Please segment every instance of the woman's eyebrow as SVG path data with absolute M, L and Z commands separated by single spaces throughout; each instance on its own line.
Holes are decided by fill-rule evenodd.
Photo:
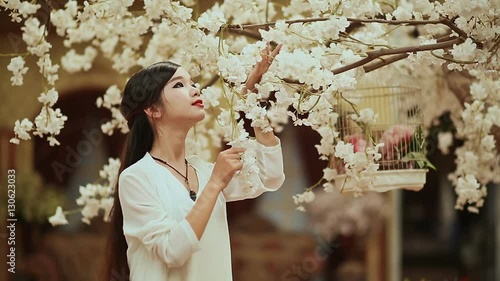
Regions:
M 192 80 L 192 79 L 181 76 L 177 76 L 173 78 L 167 83 L 171 84 L 170 83 L 180 80 L 185 79 L 189 80 L 191 83 L 195 83 Z

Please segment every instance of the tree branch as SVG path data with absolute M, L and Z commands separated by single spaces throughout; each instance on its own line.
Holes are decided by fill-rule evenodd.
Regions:
M 463 42 L 463 38 L 455 38 L 451 40 L 439 43 L 430 44 L 415 46 L 404 47 L 391 49 L 384 49 L 367 52 L 367 57 L 348 65 L 332 70 L 333 74 L 339 74 L 353 69 L 366 64 L 377 58 L 387 55 L 404 54 L 408 55 L 410 53 L 416 53 L 416 52 L 432 50 L 443 49 L 449 48 L 456 44 Z M 375 70 L 371 69 L 370 71 Z
M 239 29 L 228 29 L 227 32 L 232 33 L 243 35 L 260 41 L 262 38 L 259 33 L 257 33 L 245 30 Z
M 391 25 L 414 25 L 437 24 L 443 24 L 448 26 L 455 31 L 461 36 L 464 32 L 454 25 L 451 21 L 447 19 L 433 20 L 396 20 L 374 19 L 363 19 L 347 18 L 348 21 L 354 23 L 383 23 Z M 250 24 L 230 24 L 225 26 L 226 29 L 237 29 L 262 28 L 267 28 L 271 26 L 275 26 L 276 22 L 268 22 L 270 23 Z M 290 20 L 284 22 L 289 25 L 297 23 L 308 23 L 313 22 L 326 21 L 331 18 L 320 17 L 316 18 L 310 18 Z M 457 31 L 460 30 L 461 32 Z
M 222 28 L 229 29 L 235 29 L 240 30 L 254 28 L 267 28 L 276 24 L 276 22 L 268 22 L 270 23 L 250 24 L 229 24 Z M 329 19 L 330 18 L 307 18 L 305 19 L 301 19 L 285 21 L 285 23 L 289 24 L 300 23 L 316 22 L 321 21 L 325 21 Z
M 364 65 L 370 62 L 378 57 L 379 56 L 367 56 L 367 57 L 360 60 L 351 64 L 346 65 L 336 69 L 332 70 L 333 74 L 335 75 L 351 70 Z
M 413 53 L 423 51 L 435 50 L 442 49 L 446 49 L 452 47 L 456 44 L 462 43 L 463 39 L 457 37 L 452 40 L 447 41 L 439 43 L 430 44 L 415 46 L 403 47 L 391 49 L 386 49 L 378 50 L 367 52 L 367 55 L 372 56 L 377 56 L 397 54 L 404 53 Z
M 386 59 L 381 58 L 377 58 L 381 61 L 377 62 L 375 62 L 364 66 L 363 68 L 366 73 L 367 73 L 382 67 L 393 63 L 400 60 L 407 58 L 410 55 L 406 53 L 402 54 L 394 55 Z
M 424 45 L 404 47 L 398 48 L 377 50 L 366 53 L 368 56 L 351 64 L 346 65 L 336 69 L 332 70 L 332 73 L 336 75 L 356 68 L 362 66 L 363 66 L 365 72 L 370 72 L 377 69 L 403 59 L 408 57 L 410 53 L 416 53 L 416 52 L 449 48 L 456 44 L 463 42 L 463 38 L 453 37 L 443 42 Z M 290 79 L 283 79 L 284 82 L 294 84 L 303 84 L 298 81 Z M 380 59 L 380 61 L 371 64 L 367 64 L 376 59 Z M 380 57 L 387 56 L 390 55 L 392 56 L 386 59 Z

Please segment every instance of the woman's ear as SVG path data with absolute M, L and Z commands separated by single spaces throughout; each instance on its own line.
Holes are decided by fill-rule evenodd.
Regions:
M 144 110 L 144 111 L 149 117 L 154 118 L 160 118 L 161 116 L 161 112 L 159 108 L 156 105 L 152 105 L 152 106 L 145 109 Z

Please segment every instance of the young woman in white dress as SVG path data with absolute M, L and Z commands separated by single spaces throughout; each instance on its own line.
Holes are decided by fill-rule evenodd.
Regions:
M 189 129 L 204 118 L 205 114 L 200 94 L 187 71 L 178 65 L 170 62 L 160 62 L 152 65 L 134 74 L 127 83 L 121 105 L 121 110 L 130 127 L 123 152 L 118 184 L 115 189 L 115 202 L 112 213 L 112 227 L 103 280 L 160 281 L 198 281 L 202 280 L 215 281 L 232 280 L 230 246 L 226 214 L 226 202 L 253 198 L 267 191 L 277 190 L 284 180 L 282 153 L 279 139 L 272 132 L 266 133 L 255 127 L 255 135 L 258 143 L 257 154 L 261 184 L 251 193 L 240 187 L 233 177 L 242 166 L 240 155 L 245 150 L 241 148 L 231 148 L 219 153 L 214 164 L 205 162 L 196 156 L 185 156 L 185 139 Z M 281 46 L 271 52 L 268 47 L 263 53 L 263 60 L 256 64 L 246 83 L 247 89 L 252 89 L 269 67 Z

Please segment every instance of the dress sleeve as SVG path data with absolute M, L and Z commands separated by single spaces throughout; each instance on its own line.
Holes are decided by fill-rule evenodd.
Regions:
M 254 198 L 267 191 L 275 191 L 281 187 L 284 181 L 285 177 L 283 169 L 283 157 L 280 139 L 276 137 L 278 144 L 274 146 L 267 147 L 258 142 L 256 151 L 257 163 L 260 171 L 259 174 L 260 181 L 258 186 L 252 189 L 244 188 L 240 185 L 237 179 L 233 178 L 223 192 L 225 198 L 227 202 L 253 198 Z
M 154 196 L 152 196 L 148 189 L 151 185 L 148 181 L 146 176 L 139 176 L 135 174 L 123 172 L 119 178 L 119 199 L 121 204 L 123 215 L 123 230 L 126 237 L 134 238 L 144 245 L 148 251 L 159 257 L 169 267 L 180 267 L 190 258 L 193 253 L 199 250 L 199 242 L 191 226 L 185 219 L 179 222 L 171 219 Z

